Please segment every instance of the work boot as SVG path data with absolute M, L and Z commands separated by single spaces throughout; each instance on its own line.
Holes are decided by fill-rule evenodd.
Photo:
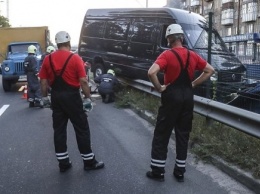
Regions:
M 34 102 L 29 102 L 29 108 L 35 107 L 34 106 Z
M 104 103 L 109 103 L 109 95 L 107 93 L 105 96 Z
M 43 102 L 41 101 L 35 101 L 34 106 L 35 107 L 43 108 Z
M 70 161 L 66 163 L 64 163 L 60 162 L 59 164 L 60 172 L 65 172 L 72 167 L 72 162 Z
M 161 182 L 165 181 L 164 180 L 164 174 L 163 173 L 159 174 L 156 174 L 151 171 L 148 171 L 146 174 L 146 175 L 148 178 Z
M 84 170 L 88 171 L 89 170 L 95 170 L 100 169 L 104 167 L 104 163 L 102 162 L 103 161 L 99 162 L 95 160 L 92 164 L 86 164 L 88 163 L 84 162 Z
M 177 169 L 174 169 L 174 170 L 173 174 L 177 181 L 180 182 L 184 182 L 184 173 Z

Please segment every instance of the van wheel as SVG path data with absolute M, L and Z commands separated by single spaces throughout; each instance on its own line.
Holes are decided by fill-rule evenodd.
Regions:
M 93 72 L 94 76 L 94 78 L 98 77 L 100 75 L 105 73 L 105 72 L 104 68 L 102 64 L 96 64 Z
M 6 93 L 7 92 L 11 91 L 11 86 L 12 86 L 11 82 L 6 80 L 2 79 L 2 83 L 3 89 Z

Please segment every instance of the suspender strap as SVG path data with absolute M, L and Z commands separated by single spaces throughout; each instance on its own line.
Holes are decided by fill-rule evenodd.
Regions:
M 183 62 L 180 57 L 179 55 L 175 50 L 171 49 L 172 53 L 176 56 L 178 60 L 182 70 L 187 70 L 189 63 L 189 61 L 190 53 L 188 49 L 187 50 L 188 53 L 187 60 L 184 68 Z
M 54 70 L 54 67 L 52 62 L 51 53 L 49 56 L 50 65 L 55 77 L 55 78 L 59 76 L 61 77 L 64 72 L 65 69 L 69 61 L 73 54 L 74 53 L 71 53 L 64 64 L 60 74 L 58 75 L 57 76 Z

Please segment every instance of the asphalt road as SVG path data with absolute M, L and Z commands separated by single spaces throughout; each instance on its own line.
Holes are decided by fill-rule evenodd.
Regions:
M 98 99 L 96 99 L 94 109 L 88 115 L 89 122 L 90 126 L 93 149 L 97 159 L 105 162 L 105 168 L 100 170 L 87 172 L 83 170 L 83 163 L 78 150 L 75 138 L 75 133 L 70 122 L 68 126 L 68 151 L 73 164 L 72 169 L 65 173 L 60 173 L 54 151 L 51 109 L 28 108 L 28 102 L 21 98 L 23 93 L 17 92 L 18 88 L 14 87 L 12 92 L 6 93 L 0 87 L 0 194 L 16 194 L 20 193 L 25 194 L 79 194 L 83 193 L 94 194 L 178 194 L 250 194 L 250 191 L 221 172 L 213 166 L 195 162 L 193 156 L 189 154 L 186 174 L 184 183 L 179 183 L 173 178 L 172 174 L 175 156 L 174 152 L 174 141 L 170 142 L 167 162 L 166 167 L 165 182 L 156 182 L 145 177 L 146 170 L 149 170 L 151 146 L 153 126 L 140 118 L 129 109 L 117 109 L 114 104 L 104 104 Z

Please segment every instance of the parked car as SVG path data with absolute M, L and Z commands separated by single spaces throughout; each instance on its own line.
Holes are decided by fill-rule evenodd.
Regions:
M 227 104 L 253 112 L 260 114 L 260 83 L 258 82 L 259 83 L 254 83 L 247 86 L 245 89 L 238 92 L 236 98 L 235 98 L 230 102 Z

